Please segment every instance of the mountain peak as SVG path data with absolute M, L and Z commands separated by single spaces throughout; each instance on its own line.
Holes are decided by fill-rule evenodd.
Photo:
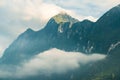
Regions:
M 29 28 L 24 32 L 29 33 L 31 33 L 35 31 L 30 28 Z
M 27 28 L 26 32 L 27 31 L 34 31 L 30 28 Z
M 76 19 L 71 17 L 71 16 L 64 12 L 62 12 L 58 14 L 53 17 L 53 18 L 58 24 L 66 22 L 69 22 L 74 23 L 79 21 Z

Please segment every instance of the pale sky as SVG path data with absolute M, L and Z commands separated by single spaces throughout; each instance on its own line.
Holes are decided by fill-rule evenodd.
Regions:
M 80 21 L 84 19 L 89 19 L 93 21 L 95 21 L 107 11 L 111 8 L 120 4 L 120 0 L 0 0 L 0 55 L 2 55 L 3 51 L 16 39 L 18 35 L 25 31 L 27 28 L 31 28 L 34 30 L 39 30 L 44 27 L 44 26 L 51 17 L 59 13 L 64 11 L 73 17 L 74 17 L 80 20 Z

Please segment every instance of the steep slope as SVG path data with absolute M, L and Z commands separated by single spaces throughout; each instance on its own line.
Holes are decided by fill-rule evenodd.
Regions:
M 91 34 L 90 37 L 91 43 L 92 41 L 94 45 L 95 43 L 94 50 L 92 51 L 96 52 L 103 53 L 109 53 L 109 49 L 111 45 L 117 43 L 119 40 L 120 42 L 120 35 L 119 37 L 120 31 L 120 5 L 117 6 L 111 9 L 107 12 L 94 24 L 93 29 L 90 34 Z

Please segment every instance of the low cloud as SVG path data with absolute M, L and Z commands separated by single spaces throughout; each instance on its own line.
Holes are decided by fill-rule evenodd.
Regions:
M 97 61 L 105 58 L 107 56 L 99 54 L 86 55 L 82 53 L 76 52 L 67 52 L 56 49 L 52 49 L 47 51 L 46 51 L 37 55 L 32 59 L 28 61 L 22 63 L 21 66 L 16 66 L 16 70 L 15 71 L 13 70 L 12 72 L 12 70 L 13 68 L 14 67 L 9 67 L 8 71 L 7 69 L 2 72 L 1 70 L 0 78 L 1 77 L 13 77 L 14 74 L 14 77 L 22 78 L 25 77 L 34 76 L 39 74 L 40 75 L 50 75 L 54 73 L 55 74 L 61 74 L 71 70 L 72 70 L 82 67 L 80 66 L 88 63 Z M 12 68 L 11 70 L 10 68 L 11 68 Z

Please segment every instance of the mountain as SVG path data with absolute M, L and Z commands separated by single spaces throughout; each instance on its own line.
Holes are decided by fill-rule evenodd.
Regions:
M 16 63 L 20 62 L 20 60 L 28 59 L 37 54 L 51 48 L 56 48 L 67 51 L 75 51 L 87 53 L 100 53 L 105 54 L 109 53 L 112 46 L 118 42 L 119 42 L 120 38 L 118 34 L 119 34 L 120 27 L 120 7 L 119 5 L 111 9 L 107 12 L 96 22 L 95 23 L 88 20 L 84 20 L 81 22 L 74 18 L 73 18 L 66 13 L 61 13 L 52 17 L 48 22 L 45 27 L 41 30 L 37 31 L 33 31 L 32 29 L 28 29 L 17 38 L 5 51 L 1 61 L 3 63 Z M 18 59 L 15 59 L 16 58 Z
M 81 22 L 80 22 L 76 19 L 72 18 L 72 17 L 65 13 L 61 13 L 55 16 L 50 19 L 45 27 L 41 30 L 37 31 L 33 31 L 32 29 L 28 29 L 17 38 L 5 51 L 3 56 L 1 60 L 1 63 L 10 64 L 18 64 L 18 63 L 31 58 L 35 55 L 39 53 L 52 48 L 56 48 L 67 51 L 84 51 L 85 49 L 86 48 L 82 45 L 86 44 L 86 41 L 81 40 L 87 35 L 87 34 L 90 30 L 92 25 L 93 25 L 93 22 L 89 21 L 90 20 L 85 20 Z
M 114 7 L 108 11 L 101 17 L 96 22 L 92 22 L 88 20 L 85 20 L 81 21 L 81 22 L 65 13 L 61 13 L 52 17 L 48 22 L 44 28 L 38 31 L 33 31 L 33 30 L 29 28 L 16 39 L 5 51 L 3 56 L 0 61 L 1 61 L 1 64 L 12 64 L 17 65 L 26 60 L 30 59 L 36 55 L 44 51 L 48 50 L 52 48 L 56 48 L 67 51 L 82 52 L 86 54 L 98 53 L 107 55 L 106 59 L 96 62 L 92 64 L 88 64 L 79 68 L 74 71 L 71 71 L 65 74 L 59 74 L 61 75 L 55 74 L 50 77 L 49 76 L 49 80 L 56 80 L 56 78 L 60 80 L 69 80 L 71 74 L 72 72 L 72 76 L 75 76 L 70 80 L 119 80 L 120 76 L 119 77 L 120 71 L 120 67 L 119 63 L 120 59 L 119 60 L 120 54 L 120 35 L 119 37 L 120 31 L 120 5 Z M 42 78 L 38 76 L 34 78 L 37 79 L 48 80 L 48 77 Z M 30 79 L 31 78 L 27 79 L 30 80 Z

